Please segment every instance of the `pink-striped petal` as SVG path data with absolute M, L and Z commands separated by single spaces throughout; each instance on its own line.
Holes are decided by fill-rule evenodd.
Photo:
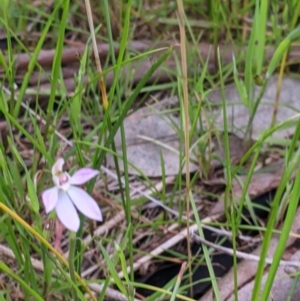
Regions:
M 56 212 L 59 219 L 64 226 L 71 231 L 76 232 L 78 231 L 80 225 L 80 221 L 76 210 L 70 198 L 67 193 L 61 190 L 60 189 L 59 194 L 58 201 L 56 207 Z
M 67 192 L 72 201 L 78 210 L 87 217 L 94 220 L 101 221 L 102 221 L 102 215 L 99 207 L 94 199 L 88 194 L 83 190 L 77 187 L 73 186 Z
M 47 214 L 54 209 L 58 201 L 58 189 L 57 187 L 53 187 L 53 188 L 48 189 L 43 192 L 42 195 L 42 199 L 45 209 L 45 210 Z
M 71 177 L 70 182 L 73 185 L 81 185 L 87 182 L 99 174 L 99 171 L 89 168 L 82 168 L 80 169 L 74 173 L 75 174 Z

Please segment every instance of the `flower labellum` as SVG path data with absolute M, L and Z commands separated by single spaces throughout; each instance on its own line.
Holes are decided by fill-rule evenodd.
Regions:
M 82 185 L 98 175 L 99 172 L 90 168 L 82 168 L 75 172 L 73 176 L 70 176 L 67 172 L 63 172 L 64 158 L 59 158 L 53 166 L 52 169 L 52 178 L 55 185 L 54 187 L 46 190 L 42 193 L 42 200 L 44 204 L 46 212 L 47 213 L 55 209 L 59 219 L 64 226 L 71 231 L 76 232 L 78 231 L 80 224 L 79 216 L 75 208 L 87 217 L 93 220 L 102 221 L 102 214 L 95 200 L 86 192 L 82 189 L 74 185 Z

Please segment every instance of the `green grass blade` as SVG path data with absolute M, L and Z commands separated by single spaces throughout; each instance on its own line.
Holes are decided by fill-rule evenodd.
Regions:
M 9 121 L 26 137 L 40 153 L 42 153 L 49 162 L 52 162 L 52 159 L 48 154 L 45 148 L 42 147 L 32 136 L 32 135 L 27 132 L 19 123 L 6 109 L 7 108 L 3 108 L 2 104 L 0 104 L 0 112 L 2 112 Z
M 299 26 L 292 31 L 278 46 L 269 64 L 266 75 L 267 79 L 268 77 L 269 79 L 274 72 L 282 58 L 284 54 L 288 49 L 291 43 L 294 39 L 299 38 L 300 34 L 300 26 Z
M 46 138 L 48 132 L 53 112 L 53 108 L 57 90 L 58 84 L 58 79 L 60 75 L 61 69 L 61 62 L 62 54 L 64 43 L 65 33 L 68 15 L 69 9 L 69 0 L 63 0 L 60 7 L 58 4 L 57 7 L 62 9 L 62 15 L 59 32 L 57 44 L 56 45 L 55 54 L 52 67 L 51 82 L 51 90 L 47 108 L 46 122 L 45 135 Z
M 34 300 L 39 301 L 43 301 L 44 299 L 33 289 L 22 279 L 17 275 L 6 265 L 2 262 L 0 262 L 0 270 L 7 274 L 21 285 L 27 294 L 35 298 Z
M 259 15 L 259 19 L 255 19 L 255 37 L 256 35 L 255 42 L 255 46 L 256 44 L 255 50 L 256 64 L 257 68 L 255 76 L 256 75 L 261 75 L 264 63 L 265 49 L 266 31 L 266 27 L 268 8 L 268 0 L 262 0 L 264 1 L 259 1 L 256 3 L 260 2 Z
M 40 38 L 35 48 L 28 66 L 27 71 L 22 81 L 22 85 L 21 85 L 17 101 L 14 108 L 13 115 L 16 118 L 19 114 L 20 107 L 25 95 L 26 90 L 28 86 L 29 81 L 33 71 L 37 63 L 38 56 L 42 48 L 50 28 L 54 20 L 56 14 L 59 8 L 59 6 L 55 6 L 54 10 L 53 11 L 50 15 L 45 26 L 42 31 L 41 34 Z
M 118 83 L 121 66 L 123 61 L 128 39 L 130 26 L 130 20 L 132 5 L 132 1 L 128 0 L 126 5 L 125 14 L 124 25 L 120 45 L 120 49 L 114 72 L 114 80 L 110 92 L 110 106 L 113 98 L 115 96 L 114 91 L 116 91 L 118 109 L 120 113 L 122 109 L 122 104 L 120 91 Z M 124 208 L 126 215 L 126 221 L 130 231 L 128 238 L 129 254 L 130 276 L 132 282 L 134 280 L 133 261 L 133 244 L 132 240 L 133 238 L 133 234 L 131 224 L 131 211 L 130 192 L 128 185 L 125 185 L 125 199 L 122 193 L 122 200 Z M 130 182 L 129 181 L 127 154 L 125 132 L 123 123 L 120 124 L 121 143 L 123 159 L 124 178 L 126 183 Z M 122 191 L 122 185 L 120 181 L 121 175 L 119 171 L 119 165 L 118 161 L 116 157 L 114 157 L 114 161 L 118 176 L 119 185 Z M 108 6 L 108 2 L 104 0 L 105 4 L 105 8 L 107 9 L 107 17 L 109 17 Z M 111 51 L 113 64 L 115 62 L 115 56 L 113 51 Z M 108 121 L 109 133 L 112 129 L 110 119 Z M 113 151 L 117 151 L 113 139 L 112 143 L 112 147 Z M 112 50 L 112 41 L 113 43 L 111 32 L 110 33 L 110 44 Z M 110 23 L 108 19 L 106 23 Z
M 133 103 L 136 99 L 139 93 L 144 86 L 155 71 L 168 57 L 172 52 L 174 48 L 169 48 L 163 55 L 159 57 L 155 63 L 153 63 L 153 64 L 142 78 L 140 82 L 137 85 L 135 89 L 122 108 L 121 112 L 118 119 L 114 125 L 107 138 L 103 147 L 108 148 L 112 141 L 120 126 L 127 114 Z M 104 150 L 99 157 L 96 164 L 97 166 L 101 165 L 106 154 Z
M 294 143 L 291 144 L 291 147 L 288 152 L 288 158 L 292 159 L 286 163 L 291 165 L 291 171 L 298 169 L 298 170 L 290 196 L 290 200 L 282 231 L 276 250 L 274 254 L 272 264 L 269 271 L 268 275 L 267 280 L 264 286 L 261 298 L 262 301 L 268 300 L 269 296 L 276 274 L 280 261 L 285 250 L 286 243 L 294 220 L 294 215 L 295 215 L 299 200 L 300 173 L 299 167 L 300 153 L 299 149 L 296 154 L 292 158 L 290 154 L 293 154 L 295 150 L 295 142 L 299 139 L 300 133 L 300 124 L 298 124 L 293 139 Z M 274 210 L 274 215 L 276 213 Z
M 120 291 L 127 297 L 128 297 L 128 294 L 126 289 L 118 275 L 113 263 L 110 258 L 103 246 L 100 243 L 99 246 L 101 250 L 103 255 L 109 271 L 115 283 Z
M 220 293 L 218 286 L 217 279 L 214 272 L 211 259 L 208 248 L 205 244 L 202 244 L 202 248 L 205 260 L 205 263 L 208 269 L 211 283 L 212 283 L 212 287 L 216 301 L 222 301 Z M 190 196 L 191 204 L 194 215 L 198 230 L 199 236 L 203 239 L 205 239 L 204 233 L 198 213 L 196 204 L 192 193 L 190 191 Z
M 274 198 L 272 204 L 271 211 L 269 219 L 263 241 L 262 246 L 258 268 L 255 279 L 252 297 L 251 301 L 255 301 L 259 299 L 261 284 L 265 266 L 265 259 L 267 256 L 269 246 L 273 232 L 274 227 L 276 219 L 281 198 L 288 182 L 294 170 L 294 165 L 290 164 L 284 169 L 282 178 L 278 187 Z

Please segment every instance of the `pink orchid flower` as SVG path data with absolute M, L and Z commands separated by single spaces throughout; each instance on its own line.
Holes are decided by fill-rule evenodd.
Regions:
M 64 159 L 59 158 L 53 166 L 52 169 L 52 177 L 55 187 L 45 190 L 42 194 L 42 200 L 44 204 L 46 213 L 48 213 L 54 209 L 55 209 L 59 219 L 64 226 L 71 231 L 76 232 L 78 231 L 80 224 L 80 220 L 75 207 L 83 214 L 87 217 L 94 220 L 102 221 L 102 214 L 95 200 L 81 188 L 74 186 L 77 185 L 81 185 L 98 175 L 99 172 L 90 168 L 82 168 L 75 172 L 73 176 L 70 176 L 67 172 L 63 172 Z

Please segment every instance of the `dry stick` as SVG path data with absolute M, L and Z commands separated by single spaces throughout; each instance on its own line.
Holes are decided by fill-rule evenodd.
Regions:
M 271 121 L 270 125 L 270 129 L 274 127 L 275 125 L 278 112 L 279 103 L 280 99 L 280 95 L 282 83 L 284 69 L 285 69 L 288 51 L 286 50 L 282 58 L 279 75 L 276 88 L 276 93 L 274 103 L 273 112 Z M 263 157 L 263 161 L 265 162 L 267 158 L 267 154 L 264 154 Z
M 0 252 L 1 256 L 4 255 L 4 256 L 14 260 L 16 259 L 15 255 L 11 249 L 4 245 L 0 244 Z M 42 262 L 34 258 L 30 257 L 31 262 L 34 269 L 40 271 L 44 271 L 44 267 Z M 23 254 L 22 257 L 24 258 Z
M 145 61 L 139 61 L 134 62 L 133 63 L 122 68 L 120 74 L 119 73 L 120 78 L 125 78 L 125 76 L 134 70 L 135 71 L 131 79 L 133 85 L 136 85 L 141 79 L 152 65 L 154 63 L 149 60 Z M 163 67 L 158 68 L 150 78 L 148 81 L 148 84 L 159 81 L 160 82 L 167 82 L 174 77 L 167 69 L 172 70 L 174 69 L 175 64 L 172 60 L 163 65 Z M 74 76 L 75 72 L 69 71 L 64 71 L 66 68 L 63 69 L 64 80 L 64 85 L 68 92 L 74 92 L 76 83 L 74 80 Z M 43 84 L 39 85 L 39 90 L 41 94 L 43 90 L 50 89 L 49 81 L 46 76 L 39 74 L 35 73 L 32 78 L 31 85 L 35 85 L 40 78 L 42 83 Z M 112 85 L 114 78 L 114 73 L 115 72 L 111 71 L 106 74 L 106 85 L 108 89 Z M 88 76 L 83 76 L 83 84 L 87 85 L 91 82 Z M 22 80 L 21 75 L 19 80 Z
M 244 43 L 247 37 L 247 33 L 249 29 L 248 24 L 248 22 L 246 22 L 246 19 L 248 15 L 248 11 L 246 11 L 243 17 L 242 30 L 242 40 Z M 243 0 L 243 7 L 246 7 L 248 4 L 248 0 Z
M 118 224 L 123 221 L 124 221 L 125 216 L 125 212 L 124 211 L 123 206 L 116 204 L 116 208 L 122 210 L 118 213 L 112 218 L 104 224 L 100 226 L 94 231 L 93 236 L 89 235 L 87 236 L 83 239 L 83 243 L 86 245 L 90 244 L 94 236 L 101 236 L 106 233 L 117 224 Z M 147 223 L 151 220 L 141 216 L 137 213 L 133 211 L 130 213 L 133 217 Z M 161 190 L 162 186 L 163 186 L 162 182 L 159 182 L 156 187 L 157 191 Z M 159 226 L 158 229 L 159 229 L 166 232 L 170 232 L 174 230 L 175 229 L 164 231 L 167 230 L 163 227 Z M 67 258 L 69 254 L 69 251 L 68 251 L 63 254 Z M 144 193 L 153 193 L 153 191 L 149 190 L 148 191 Z M 132 210 L 135 208 L 133 206 Z M 175 177 L 171 177 L 172 179 Z M 95 195 L 98 193 L 94 193 Z
M 61 61 L 63 65 L 69 65 L 74 63 L 78 63 L 78 56 L 81 57 L 86 49 L 86 45 L 76 47 L 64 48 L 62 52 L 62 59 Z M 51 67 L 52 65 L 55 53 L 55 50 L 41 50 L 38 56 L 37 63 L 43 67 Z M 26 71 L 29 64 L 31 60 L 31 55 L 26 53 L 22 53 L 14 56 L 15 66 L 14 66 L 17 71 L 24 70 Z M 128 43 L 126 48 L 132 50 L 135 52 L 141 52 L 149 50 L 153 43 L 150 41 L 133 41 Z M 109 51 L 110 45 L 107 43 L 97 44 L 97 50 L 99 57 L 105 59 Z M 119 45 L 115 45 L 114 50 L 117 55 L 119 51 Z M 4 72 L 3 66 L 0 66 L 0 72 Z
M 189 130 L 189 101 L 187 76 L 187 66 L 186 43 L 185 25 L 184 18 L 184 14 L 185 16 L 182 0 L 177 0 L 178 8 L 178 13 L 180 36 L 181 62 L 182 76 L 183 99 L 184 119 L 184 127 L 185 149 L 185 154 L 186 158 L 185 162 L 186 166 L 186 196 L 185 196 L 187 216 L 190 216 L 190 171 L 189 164 L 190 160 L 189 155 L 190 151 Z M 187 242 L 188 266 L 189 273 L 190 291 L 190 295 L 193 296 L 193 288 L 192 284 L 193 282 L 192 259 L 192 255 L 190 237 L 189 231 L 186 238 Z M 189 217 L 186 221 L 188 230 L 190 227 L 190 220 Z
M 182 279 L 184 275 L 185 270 L 187 263 L 188 262 L 184 261 L 181 266 L 180 270 L 177 276 L 177 280 L 174 288 L 178 287 L 177 288 L 178 291 L 179 286 L 182 281 Z M 174 295 L 174 291 L 173 289 L 173 293 Z
M 85 0 L 85 2 L 87 14 L 88 21 L 92 39 L 92 42 L 97 71 L 99 76 L 99 84 L 101 93 L 104 112 L 106 113 L 106 112 L 108 108 L 108 100 L 106 91 L 106 87 L 104 81 L 102 73 L 102 69 L 101 65 L 100 58 L 95 35 L 95 31 L 93 21 L 92 11 L 91 9 L 90 0 Z M 103 137 L 102 136 L 104 142 L 105 141 L 107 137 L 107 132 L 105 129 Z M 104 181 L 107 190 L 107 179 L 108 178 L 104 177 Z M 106 158 L 105 157 L 102 164 L 106 165 Z M 102 144 L 102 141 L 100 141 L 100 144 Z
M 97 44 L 95 35 L 95 31 L 94 27 L 92 14 L 90 2 L 89 0 L 85 0 L 85 2 L 87 14 L 88 21 L 91 34 L 93 48 L 95 59 L 97 71 L 100 76 L 99 79 L 99 83 L 101 91 L 102 99 L 105 112 L 108 107 L 108 102 L 107 97 L 106 90 L 102 74 L 102 68 L 101 66 L 99 52 L 97 48 Z
M 124 297 L 121 293 L 108 287 L 105 288 L 105 290 L 110 293 L 106 295 L 109 296 L 108 300 L 115 301 L 128 301 L 128 298 Z M 91 290 L 99 294 L 103 291 L 104 286 L 105 285 L 96 283 L 92 283 L 88 285 Z M 135 298 L 132 300 L 136 301 L 140 301 L 140 299 Z
M 86 45 L 82 45 L 84 46 L 67 48 L 63 49 L 62 56 L 62 65 L 69 66 L 74 63 L 78 63 L 78 56 L 81 56 L 85 52 Z M 239 53 L 246 51 L 246 47 L 235 47 L 229 44 L 225 45 L 221 44 L 217 46 L 220 50 L 221 59 L 224 64 L 228 64 L 232 62 L 232 55 L 234 52 L 237 58 Z M 214 59 L 210 59 L 214 57 L 214 51 L 211 44 L 202 42 L 197 45 L 198 51 L 202 58 L 206 58 L 209 56 L 209 70 L 214 71 L 213 63 L 214 65 Z M 153 50 L 153 41 L 145 40 L 143 41 L 132 41 L 127 44 L 126 49 L 129 49 L 139 53 L 151 50 Z M 41 50 L 37 60 L 37 64 L 43 67 L 51 67 L 55 53 L 55 50 Z M 15 64 L 14 68 L 19 72 L 23 70 L 27 70 L 28 65 L 31 59 L 31 54 L 20 53 L 14 57 Z M 288 55 L 288 60 L 300 60 L 300 46 L 295 44 L 290 47 Z M 106 58 L 110 46 L 106 43 L 96 45 L 100 58 Z M 270 60 L 274 54 L 275 48 L 272 46 L 266 46 L 266 60 Z M 157 48 L 169 47 L 171 43 L 157 43 Z M 115 45 L 113 49 L 117 55 L 119 51 L 119 45 Z M 0 65 L 0 74 L 4 73 L 4 69 Z M 177 44 L 173 44 L 174 50 L 178 49 Z M 198 67 L 198 60 L 194 65 Z M 190 47 L 194 47 L 191 44 Z
M 282 84 L 283 74 L 286 64 L 287 57 L 288 51 L 285 51 L 285 52 L 282 59 L 280 69 L 278 80 L 278 85 L 277 83 L 276 92 L 275 103 L 274 105 L 272 118 L 270 128 L 273 128 L 275 124 L 278 111 L 279 101 L 279 100 L 281 89 Z
M 230 248 L 224 247 L 220 245 L 213 243 L 201 238 L 200 236 L 194 234 L 193 237 L 196 241 L 204 244 L 215 249 L 215 250 L 223 252 L 230 255 L 235 255 L 239 258 L 249 260 L 255 261 L 259 262 L 260 258 L 261 257 L 252 254 L 248 254 L 240 251 L 234 251 Z M 289 261 L 281 260 L 280 263 L 281 266 L 291 266 L 300 268 L 300 262 L 298 261 Z M 266 263 L 271 265 L 274 259 L 270 258 L 266 258 L 265 261 Z
M 84 52 L 85 47 L 73 47 L 64 49 L 62 55 L 62 65 L 65 65 L 69 67 L 63 67 L 64 83 L 68 92 L 74 91 L 75 87 L 74 74 L 78 71 L 64 71 L 73 64 L 71 68 L 78 68 L 78 55 Z M 159 82 L 166 82 L 177 75 L 166 70 L 175 70 L 175 59 L 169 59 L 163 66 L 163 67 L 156 70 L 155 74 L 150 78 L 148 83 L 151 83 L 158 79 Z M 133 78 L 133 84 L 138 83 L 146 70 L 148 70 L 152 63 L 149 59 L 141 62 L 134 62 L 131 64 L 122 68 L 123 75 L 131 71 L 129 68 L 134 68 L 136 71 Z M 245 50 L 243 47 L 235 48 L 230 45 L 220 45 L 222 61 L 225 64 L 229 64 L 232 60 L 232 53 L 236 53 L 236 56 Z M 30 55 L 26 54 L 21 54 L 15 57 L 15 68 L 17 69 L 16 76 L 21 82 L 22 78 L 22 74 L 27 67 L 30 60 Z M 46 82 L 49 81 L 50 75 L 49 76 L 35 72 L 30 80 L 30 85 L 33 86 L 39 83 L 39 91 L 47 90 L 51 86 Z M 53 57 L 55 52 L 52 50 L 42 50 L 38 58 L 38 64 L 45 68 L 52 65 Z M 153 49 L 153 45 L 148 41 L 139 42 L 135 41 L 128 44 L 127 48 L 132 49 L 136 52 L 141 52 Z M 213 57 L 213 49 L 211 49 L 211 45 L 206 43 L 200 43 L 197 48 L 202 58 Z M 292 45 L 288 55 L 288 60 L 300 60 L 300 47 L 296 45 Z M 102 45 L 97 45 L 100 58 L 106 57 L 109 48 L 109 44 L 100 44 Z M 114 73 L 110 71 L 106 76 L 106 86 L 108 87 L 112 85 Z M 266 60 L 269 60 L 273 55 L 274 51 L 274 47 L 267 47 L 266 52 Z M 208 70 L 212 73 L 215 69 L 213 60 L 209 60 Z M 89 78 L 85 76 L 84 80 L 85 85 L 89 83 Z M 3 78 L 4 70 L 0 65 L 0 74 Z M 161 48 L 169 44 L 163 43 L 156 45 Z M 118 53 L 119 48 L 116 44 L 114 52 Z M 200 65 L 197 60 L 194 65 Z M 174 49 L 178 48 L 175 44 Z
M 193 224 L 188 228 L 186 228 L 180 231 L 180 232 L 169 239 L 153 250 L 148 254 L 138 260 L 134 264 L 132 269 L 137 270 L 142 265 L 150 260 L 154 257 L 162 253 L 166 250 L 169 249 L 179 242 L 184 239 L 191 233 L 192 233 L 196 232 L 198 228 L 197 224 Z M 222 215 L 216 215 L 218 216 L 214 216 L 207 218 L 203 219 L 202 223 L 207 223 L 211 222 L 217 218 L 218 218 Z M 118 273 L 119 278 L 123 278 L 123 273 L 122 271 Z M 129 272 L 129 266 L 126 271 Z
M 158 255 L 167 249 L 173 246 L 181 240 L 185 238 L 185 234 L 183 237 L 181 234 L 187 230 L 186 228 L 179 233 L 160 246 L 156 249 L 151 252 L 151 256 L 147 255 L 139 260 L 140 265 L 135 268 L 139 268 L 141 264 L 145 263 L 147 261 L 146 257 L 148 257 L 150 260 L 152 256 Z M 215 249 L 231 255 L 233 254 L 232 249 L 221 246 L 210 242 L 193 233 L 197 230 L 196 224 L 190 227 L 190 232 L 193 238 L 197 241 L 205 244 Z M 9 258 L 15 259 L 15 256 L 11 249 L 5 246 L 0 244 L 0 253 Z M 236 255 L 240 258 L 245 259 L 259 261 L 259 257 L 251 254 L 250 255 L 243 252 L 237 251 Z M 39 271 L 44 271 L 43 263 L 37 259 L 31 258 L 31 261 L 33 268 Z M 286 266 L 291 266 L 300 268 L 300 263 L 297 261 L 287 261 L 281 260 L 279 265 Z M 231 236 L 231 233 L 227 231 L 215 229 L 215 228 L 203 225 L 208 229 L 222 235 Z M 124 213 L 121 212 L 113 219 L 106 223 L 113 223 L 120 222 L 124 216 Z M 99 285 L 90 284 L 90 288 L 97 292 L 102 292 Z M 214 216 L 216 217 L 207 218 L 202 221 L 205 223 L 211 222 L 214 219 L 220 216 Z M 250 237 L 239 237 L 245 240 L 251 240 L 256 243 L 262 240 L 254 240 Z M 106 231 L 104 225 L 99 228 L 99 232 L 104 233 L 102 232 Z M 273 259 L 267 258 L 265 263 L 272 264 Z M 119 292 L 112 290 L 113 291 L 107 295 L 110 296 Z M 300 236 L 295 233 L 294 234 L 295 238 Z M 118 276 L 122 277 L 121 272 Z M 158 252 L 157 249 L 162 249 Z M 121 300 L 125 300 L 124 298 Z

